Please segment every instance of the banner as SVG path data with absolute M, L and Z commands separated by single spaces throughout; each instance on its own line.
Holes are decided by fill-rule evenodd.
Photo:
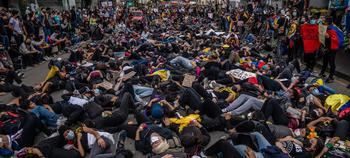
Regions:
M 307 53 L 314 53 L 319 49 L 320 45 L 319 34 L 319 29 L 318 31 L 319 26 L 314 24 L 305 24 L 301 25 L 301 32 L 300 32 L 302 39 L 304 47 L 304 52 Z
M 319 39 L 322 44 L 325 45 L 325 35 L 327 31 L 327 26 L 320 24 L 319 27 Z
M 341 29 L 340 30 L 337 26 L 333 25 L 332 25 L 328 26 L 328 28 L 327 33 L 329 34 L 331 41 L 331 49 L 333 50 L 337 50 L 343 47 L 344 41 L 344 34 Z
M 256 74 L 254 73 L 249 72 L 241 70 L 242 69 L 233 69 L 235 70 L 231 70 L 225 73 L 228 75 L 232 75 L 232 76 L 237 79 L 244 80 L 252 77 L 256 77 Z

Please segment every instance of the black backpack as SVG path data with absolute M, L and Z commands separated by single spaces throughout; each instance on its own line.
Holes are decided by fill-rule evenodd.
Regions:
M 5 112 L 5 116 L 4 114 L 0 119 L 0 133 L 6 135 L 11 135 L 15 134 L 18 130 L 20 130 L 22 123 L 21 121 L 22 117 L 20 114 L 12 112 Z
M 83 106 L 83 108 L 85 112 L 88 116 L 91 119 L 97 118 L 96 117 L 101 115 L 104 110 L 101 106 L 101 105 L 98 104 L 94 102 L 91 102 L 87 103 L 87 104 Z

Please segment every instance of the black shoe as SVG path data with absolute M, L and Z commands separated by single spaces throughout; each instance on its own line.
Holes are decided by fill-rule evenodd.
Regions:
M 322 73 L 321 74 L 320 72 L 319 77 L 324 78 L 326 77 L 326 75 Z
M 350 84 L 346 87 L 349 89 L 350 89 Z

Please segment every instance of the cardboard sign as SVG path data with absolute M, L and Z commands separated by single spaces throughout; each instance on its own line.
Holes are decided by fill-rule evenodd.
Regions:
M 196 77 L 193 75 L 185 74 L 184 77 L 182 84 L 182 86 L 187 87 L 192 87 L 192 83 L 195 81 Z
M 232 75 L 235 78 L 240 80 L 244 80 L 249 78 L 252 77 L 256 77 L 256 74 L 254 73 L 249 72 L 241 70 L 242 69 L 233 69 L 235 70 L 231 70 L 225 73 L 228 75 Z
M 101 83 L 100 82 L 99 86 L 107 90 L 112 89 L 113 88 L 113 84 L 107 81 L 105 81 Z

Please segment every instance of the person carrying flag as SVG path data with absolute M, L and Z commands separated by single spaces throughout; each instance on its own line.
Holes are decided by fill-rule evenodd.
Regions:
M 328 25 L 327 31 L 325 35 L 326 39 L 325 38 L 326 51 L 323 58 L 323 64 L 320 76 L 325 77 L 325 75 L 324 74 L 327 68 L 328 64 L 330 65 L 330 73 L 327 79 L 326 78 L 326 82 L 330 83 L 334 81 L 334 77 L 336 66 L 335 64 L 336 54 L 342 47 L 344 42 L 344 34 L 334 23 L 333 25 L 332 19 L 330 16 L 328 19 L 327 17 L 327 22 L 329 26 Z

